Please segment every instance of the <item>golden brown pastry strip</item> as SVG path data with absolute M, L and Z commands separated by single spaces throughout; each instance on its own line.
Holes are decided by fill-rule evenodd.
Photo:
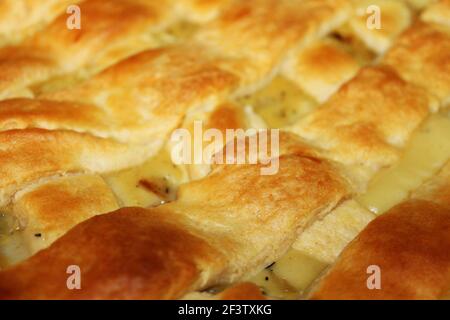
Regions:
M 49 23 L 58 15 L 66 10 L 70 6 L 78 3 L 82 0 L 42 0 L 38 1 L 30 0 L 2 0 L 0 3 L 0 45 L 11 43 L 16 43 L 20 41 L 25 37 L 33 34 Z
M 58 177 L 35 184 L 23 190 L 15 196 L 11 207 L 19 221 L 21 228 L 20 232 L 25 246 L 29 252 L 33 253 L 48 246 L 72 227 L 96 214 L 108 212 L 119 209 L 118 203 L 110 188 L 101 177 L 93 175 L 69 175 L 62 178 Z
M 42 178 L 70 172 L 98 172 L 111 171 L 132 165 L 137 165 L 152 155 L 150 150 L 138 146 L 132 146 L 123 144 L 110 140 L 95 137 L 85 134 L 67 131 L 51 131 L 39 129 L 31 129 L 29 130 L 13 130 L 2 132 L 0 136 L 0 174 L 2 178 L 0 193 L 0 204 L 7 205 L 11 200 L 11 196 L 25 186 Z M 99 159 L 103 159 L 100 163 Z
M 152 35 L 173 22 L 169 13 L 169 4 L 166 0 L 157 2 L 133 0 L 121 1 L 114 0 L 110 1 L 88 0 L 79 4 L 82 17 L 82 24 L 81 29 L 68 29 L 67 24 L 68 15 L 63 13 L 43 30 L 16 47 L 7 47 L 0 50 L 0 63 L 7 76 L 0 78 L 0 98 L 15 96 L 23 96 L 22 89 L 57 76 L 82 69 L 92 72 L 94 65 L 97 71 L 136 52 L 155 45 L 157 42 Z M 125 15 L 129 19 L 122 19 Z
M 201 47 L 196 39 L 194 43 L 150 50 L 131 57 L 109 68 L 80 86 L 43 96 L 40 100 L 22 99 L 3 101 L 0 116 L 1 135 L 6 142 L 0 157 L 5 175 L 1 196 L 2 204 L 9 203 L 9 197 L 26 185 L 31 184 L 43 177 L 58 175 L 63 175 L 67 172 L 91 172 L 102 173 L 120 170 L 141 163 L 161 148 L 169 132 L 177 127 L 187 114 L 207 112 L 214 108 L 233 92 L 247 86 L 246 80 L 228 71 L 224 70 L 228 61 L 238 61 L 242 63 L 256 63 L 252 57 L 243 54 L 239 57 L 226 56 L 227 52 L 216 52 L 206 40 Z M 258 14 L 269 15 L 272 10 L 279 12 L 273 23 L 279 29 L 291 22 L 298 26 L 287 34 L 278 37 L 281 50 L 290 51 L 312 37 L 316 37 L 343 19 L 347 7 L 344 1 L 336 3 L 332 1 L 298 1 L 290 3 L 261 0 L 244 7 L 256 13 L 237 17 L 236 21 L 227 21 L 229 15 L 243 6 L 235 4 L 207 27 L 214 27 L 219 36 L 228 36 L 230 31 L 237 32 L 244 26 L 264 27 L 266 23 Z M 264 49 L 264 53 L 271 62 L 261 61 L 254 65 L 263 71 L 260 77 L 265 77 L 273 72 L 282 59 L 281 51 L 270 52 Z M 104 16 L 105 21 L 110 21 L 110 15 L 118 14 L 120 8 L 112 8 L 93 0 L 85 4 L 89 14 Z M 32 40 L 40 44 L 50 41 L 49 35 L 43 35 Z M 247 41 L 257 44 L 260 39 L 250 32 Z M 97 167 L 86 159 L 103 159 Z M 86 34 L 86 41 L 91 41 L 95 28 Z M 300 13 L 292 12 L 293 5 L 298 7 Z M 85 136 L 87 144 L 80 146 L 81 141 Z M 39 153 L 39 161 L 30 160 Z M 53 28 L 56 35 L 58 29 L 52 25 L 48 28 Z M 310 16 L 306 15 L 302 10 L 308 10 Z M 131 4 L 126 2 L 124 11 Z M 264 81 L 259 77 L 253 81 Z M 305 31 L 301 26 L 308 26 Z M 92 150 L 92 157 L 87 154 Z
M 425 88 L 429 93 L 435 95 L 444 105 L 450 101 L 450 28 L 439 25 L 422 22 L 417 22 L 404 33 L 399 39 L 395 47 L 384 57 L 383 61 L 394 68 L 405 80 Z
M 352 80 L 342 88 L 324 107 L 319 109 L 304 120 L 297 132 L 314 143 L 320 142 L 322 147 L 331 151 L 328 155 L 341 162 L 356 160 L 349 167 L 352 171 L 358 164 L 358 159 L 362 159 L 365 151 L 374 154 L 364 161 L 365 165 L 376 162 L 377 156 L 384 154 L 382 161 L 387 161 L 382 166 L 389 166 L 396 162 L 397 156 L 393 156 L 391 160 L 378 147 L 380 142 L 393 151 L 393 155 L 401 148 L 421 122 L 426 118 L 430 111 L 434 112 L 441 106 L 446 104 L 446 97 L 450 92 L 446 86 L 446 69 L 450 57 L 449 50 L 440 50 L 446 47 L 448 40 L 448 30 L 441 26 L 419 22 L 403 33 L 382 62 L 387 63 L 390 67 L 365 68 Z M 317 223 L 295 243 L 295 247 L 310 253 L 318 249 L 320 258 L 325 257 L 330 263 L 336 255 L 336 248 L 343 249 L 342 237 L 339 233 L 329 240 L 332 244 L 324 251 L 322 244 L 317 245 L 311 239 L 318 237 L 329 228 L 334 228 L 339 221 L 342 210 L 352 210 L 343 206 L 327 216 L 325 220 Z M 389 92 L 385 92 L 380 108 L 374 108 L 378 99 L 367 90 L 360 87 L 362 95 L 369 93 L 366 98 L 356 102 L 350 94 L 345 98 L 343 93 L 352 92 L 351 88 L 355 89 L 377 79 L 373 76 L 367 77 L 373 71 L 392 75 L 379 82 L 372 82 L 372 89 L 383 92 L 385 84 L 390 83 Z M 347 140 L 345 131 L 352 127 L 352 119 L 359 118 L 355 123 L 364 126 L 364 118 L 372 109 L 374 113 L 366 119 L 373 122 L 373 128 L 367 127 Z M 380 167 L 371 173 L 364 169 L 353 176 L 354 180 L 361 183 L 360 192 L 365 189 L 364 185 Z M 402 93 L 411 90 L 409 96 L 415 100 L 402 104 Z M 352 219 L 343 219 L 341 227 L 347 230 Z M 335 127 L 340 129 L 334 131 L 334 135 L 326 136 L 330 131 L 321 126 Z M 352 231 L 355 236 L 366 223 L 358 225 L 357 229 Z M 400 59 L 400 51 L 409 60 L 409 64 Z M 427 82 L 422 81 L 424 70 L 427 70 Z M 366 216 L 364 208 L 359 208 L 360 216 Z M 417 39 L 416 47 L 410 46 L 412 39 Z M 353 157 L 359 152 L 355 150 L 364 151 L 359 156 Z M 336 144 L 342 142 L 342 146 L 334 148 Z M 405 82 L 401 77 L 417 85 Z M 420 103 L 421 98 L 429 101 Z M 436 192 L 432 197 L 440 197 Z M 412 125 L 407 127 L 399 123 Z M 390 107 L 392 111 L 383 110 Z M 340 126 L 339 119 L 344 120 Z M 426 92 L 418 87 L 426 88 Z M 347 109 L 349 105 L 356 107 Z M 397 62 L 391 59 L 397 57 Z M 437 71 L 428 73 L 431 69 Z M 396 97 L 395 90 L 399 90 Z M 358 94 L 358 89 L 354 93 Z
M 183 0 L 185 1 L 172 0 L 178 13 L 182 19 L 184 19 L 198 23 L 204 23 L 212 20 L 218 16 L 224 8 L 231 4 L 233 4 L 233 0 Z
M 282 52 L 288 51 L 291 50 L 290 43 L 292 39 L 288 37 L 294 36 L 293 35 L 289 33 L 287 38 L 283 39 L 281 39 L 279 43 L 281 48 L 283 48 L 282 50 L 278 50 L 278 46 L 276 46 L 276 50 L 273 51 L 273 56 L 272 53 L 271 53 L 266 56 L 262 55 L 263 58 L 261 59 L 262 63 L 257 62 L 252 64 L 252 68 L 258 72 L 254 73 L 250 73 L 246 72 L 241 73 L 239 69 L 238 72 L 240 76 L 242 88 L 245 88 L 245 90 L 248 90 L 249 82 L 253 82 L 251 84 L 255 83 L 262 79 L 267 77 L 270 73 L 268 70 L 272 69 L 273 70 L 277 64 L 278 63 L 277 58 L 280 55 L 280 51 Z M 252 54 L 249 54 L 244 51 L 240 51 L 242 52 L 237 51 L 235 52 L 240 52 L 239 53 L 236 60 L 236 57 L 231 58 L 231 55 L 227 56 L 226 54 L 226 57 L 231 59 L 231 64 L 229 61 L 224 62 L 222 59 L 225 57 L 220 57 L 221 58 L 217 61 L 220 63 L 219 66 L 226 69 L 231 71 L 236 70 L 235 63 L 236 61 L 240 62 L 244 61 L 245 63 L 248 60 L 241 60 L 242 56 L 246 59 L 250 56 L 252 56 L 253 52 L 252 50 L 250 50 Z M 191 209 L 189 211 L 195 212 L 196 214 L 197 215 L 202 216 L 199 212 L 197 206 L 200 206 L 194 201 L 195 206 L 191 207 L 192 203 L 193 202 L 187 201 L 184 198 L 184 201 L 186 201 L 181 204 L 177 205 L 173 205 L 173 207 L 168 207 L 173 209 L 177 214 L 180 212 L 185 213 L 187 208 Z M 118 76 L 113 74 L 115 73 L 110 71 L 109 76 L 103 77 L 102 79 L 103 75 L 98 78 L 99 79 L 107 80 L 105 82 L 96 80 L 98 82 L 91 82 L 89 88 L 89 85 L 83 88 L 88 88 L 101 89 L 101 86 L 111 80 L 112 81 L 114 82 Z M 290 13 L 286 12 L 284 7 L 278 7 L 278 9 L 274 11 L 281 16 L 283 18 L 279 20 L 275 19 L 275 25 L 278 27 L 283 26 L 284 20 L 287 17 L 291 17 Z M 182 286 L 181 291 L 185 290 L 182 288 L 191 287 L 197 287 L 195 286 L 198 282 L 198 280 L 199 279 L 194 276 L 187 280 L 185 281 L 187 282 L 180 281 L 182 282 Z M 238 244 L 235 249 L 237 253 L 231 260 L 235 259 L 235 258 L 239 257 L 244 261 L 249 261 L 248 257 L 245 257 L 245 259 L 240 255 L 242 255 L 244 251 L 239 251 L 243 248 L 245 248 L 245 244 L 241 249 L 241 244 Z M 108 103 L 106 104 L 99 104 L 99 105 L 103 111 L 106 110 L 110 112 L 112 111 L 113 113 L 117 111 L 117 107 L 113 105 L 115 104 L 109 105 Z M 90 95 L 92 96 L 86 95 L 89 102 L 89 103 L 98 105 L 94 101 L 102 100 L 103 96 Z M 421 111 L 423 111 L 423 108 L 419 108 L 425 104 L 421 103 L 418 103 L 418 105 L 417 109 L 413 107 L 410 111 L 413 109 L 419 114 L 420 113 L 420 117 L 419 115 L 418 118 L 423 117 L 423 113 L 425 113 L 429 111 L 423 112 L 421 114 Z M 202 230 L 198 231 L 197 228 L 194 233 L 195 233 L 194 237 L 198 237 L 202 239 L 208 236 L 207 234 L 205 235 Z M 215 256 L 216 254 L 214 248 L 210 250 L 210 249 L 206 248 L 209 245 L 206 245 L 205 248 L 206 255 L 211 254 L 209 255 Z M 122 98 L 129 98 L 128 91 L 125 95 L 122 91 L 116 96 L 113 97 L 115 98 L 119 97 Z M 165 291 L 167 292 L 159 292 L 157 293 L 161 296 L 158 297 L 164 297 L 168 296 L 171 297 L 172 292 L 167 293 L 169 292 Z M 234 273 L 230 274 L 232 275 L 228 275 L 224 278 L 228 281 L 233 277 L 237 277 L 239 276 Z M 317 25 L 314 26 L 316 27 L 310 27 L 312 28 L 307 30 L 309 30 L 313 33 L 317 31 Z M 181 254 L 178 249 L 174 247 L 173 251 L 177 253 L 175 254 L 181 256 Z M 174 268 L 175 263 L 177 262 L 169 262 L 168 268 L 169 267 Z M 251 22 L 251 18 L 250 20 L 245 20 L 244 18 L 244 23 L 242 24 L 237 24 L 238 26 L 241 25 L 246 26 L 246 22 Z M 84 92 L 82 91 L 78 91 L 76 90 L 71 92 L 68 96 L 74 96 L 74 93 L 79 92 Z M 202 199 L 200 203 L 200 198 L 196 200 L 201 204 L 203 203 L 207 200 L 210 198 L 206 199 Z M 189 218 L 187 223 L 188 227 L 192 227 L 189 225 L 192 221 L 189 220 L 190 219 L 195 219 L 191 217 L 189 217 Z M 179 230 L 183 235 L 186 231 L 181 231 L 176 228 L 175 227 L 175 232 L 176 234 Z M 180 279 L 184 279 L 182 273 L 176 273 L 180 275 Z M 116 68 L 121 71 L 120 74 L 122 74 L 125 69 Z M 189 186 L 193 189 L 191 190 L 197 190 L 192 186 L 196 186 L 193 184 Z M 214 239 L 208 239 L 210 243 L 214 243 Z M 19 277 L 12 281 L 16 281 L 20 282 L 20 277 Z M 250 12 L 252 10 L 260 10 L 257 8 L 250 8 Z M 163 273 L 162 279 L 165 279 L 165 274 L 163 271 L 162 275 Z M 380 131 L 384 134 L 386 134 L 381 127 Z M 237 27 L 236 30 L 241 31 L 243 30 L 239 28 L 241 27 Z M 227 32 L 231 30 L 227 28 L 223 29 L 227 31 Z M 182 221 L 181 225 L 184 225 L 186 221 Z M 189 261 L 189 263 L 196 264 L 196 262 Z M 253 35 L 250 38 L 250 40 L 254 40 Z M 73 98 L 76 102 L 79 98 Z M 301 203 L 297 205 L 301 206 L 305 205 Z M 207 264 L 210 268 L 213 263 L 212 263 L 211 264 Z M 179 221 L 176 221 L 175 224 L 179 224 Z M 51 252 L 54 252 L 54 249 L 50 249 Z M 192 193 L 197 194 L 193 192 L 188 192 L 188 194 Z M 310 23 L 313 24 L 313 18 Z M 122 136 L 122 140 L 124 136 L 126 137 L 126 134 Z M 60 240 L 65 242 L 64 238 Z M 148 240 L 144 239 L 142 240 L 145 242 Z M 57 254 L 55 253 L 51 253 L 50 255 Z M 307 1 L 311 4 L 313 3 L 311 0 L 311 2 Z M 286 45 L 286 43 L 289 43 L 289 46 Z M 86 90 L 85 93 L 88 93 L 88 90 Z M 169 230 L 168 233 L 169 233 L 173 232 Z M 247 80 L 249 79 L 253 79 L 251 81 Z M 65 95 L 63 94 L 60 96 L 62 97 Z M 8 289 L 7 287 L 6 291 L 9 292 Z M 277 23 L 281 23 L 278 26 Z M 247 40 L 249 39 L 247 38 L 243 37 Z M 271 59 L 275 59 L 275 63 L 273 60 Z M 108 75 L 108 72 L 104 73 Z M 402 81 L 398 81 L 399 84 Z M 138 115 L 142 116 L 142 113 Z M 420 120 L 416 121 L 420 123 Z M 387 141 L 391 143 L 393 142 L 391 141 Z M 312 208 L 308 208 L 309 211 Z M 134 218 L 130 218 L 131 221 Z M 164 225 L 164 222 L 162 222 L 162 225 Z M 237 263 L 239 266 L 239 260 Z M 166 289 L 170 291 L 170 288 Z M 67 237 L 70 238 L 69 234 Z M 216 270 L 215 266 L 213 269 Z M 268 60 L 270 62 L 267 64 Z M 183 228 L 183 230 L 188 228 Z M 233 253 L 234 253 L 232 249 L 231 251 Z M 295 35 L 296 37 L 299 35 Z M 302 39 L 300 36 L 300 40 Z M 376 127 L 376 129 L 380 129 L 378 128 Z M 106 222 L 106 224 L 108 223 L 110 222 Z M 246 266 L 247 268 L 250 266 Z M 15 277 L 17 276 L 13 276 L 13 278 Z M 227 277 L 231 277 L 231 278 L 227 278 Z M 33 292 L 33 288 L 31 291 Z M 295 47 L 294 45 L 292 48 Z M 135 123 L 130 122 L 133 124 Z M 215 217 L 211 217 L 214 218 L 215 220 Z M 233 244 L 232 242 L 229 243 Z M 80 258 L 84 259 L 83 257 Z M 326 9 L 325 12 L 327 12 Z M 248 47 L 251 48 L 251 46 Z M 307 200 L 310 201 L 310 199 Z M 228 219 L 227 222 L 229 222 Z M 199 246 L 202 247 L 202 245 Z M 269 3 L 271 2 L 266 2 Z M 209 42 L 204 42 L 207 43 Z M 415 96 L 416 97 L 419 95 Z M 225 170 L 227 169 L 222 169 Z M 113 220 L 115 219 L 110 219 Z M 250 242 L 253 243 L 255 242 Z M 197 286 L 200 287 L 202 286 Z
M 348 1 L 307 0 L 303 1 L 275 0 L 257 0 L 253 1 L 237 1 L 217 19 L 206 25 L 196 34 L 195 39 L 228 59 L 221 62 L 221 66 L 240 76 L 243 85 L 238 94 L 245 94 L 251 92 L 265 84 L 273 77 L 275 71 L 280 67 L 280 63 L 294 50 L 316 39 L 325 35 L 342 24 L 351 12 Z
M 362 66 L 372 64 L 377 56 L 385 52 L 394 44 L 396 39 L 412 22 L 413 10 L 403 1 L 379 0 L 353 0 L 353 14 L 349 16 L 345 24 L 336 30 L 327 39 L 322 39 L 303 49 L 297 54 L 293 55 L 283 67 L 283 74 L 312 96 L 319 102 L 322 103 L 329 99 L 340 87 L 354 76 Z M 373 27 L 374 8 L 379 9 L 381 13 L 380 28 Z
M 335 264 L 320 283 L 311 296 L 315 299 L 438 299 L 450 289 L 450 183 L 447 166 L 445 170 L 419 191 L 416 198 L 403 202 L 369 224 L 343 252 Z M 370 274 L 367 269 L 371 266 L 379 267 L 380 286 L 375 289 L 368 284 Z
M 178 298 L 191 290 L 204 289 L 208 286 L 223 283 L 231 283 L 239 279 L 245 274 L 252 274 L 283 254 L 287 250 L 298 233 L 313 220 L 326 213 L 349 195 L 347 184 L 341 177 L 338 168 L 314 155 L 315 151 L 304 145 L 293 136 L 284 136 L 280 161 L 280 170 L 277 175 L 269 176 L 260 175 L 261 165 L 231 165 L 219 166 L 205 179 L 187 184 L 181 188 L 179 200 L 153 209 L 123 209 L 114 213 L 98 216 L 78 225 L 52 245 L 21 264 L 0 273 L 0 297 L 5 299 L 26 298 Z M 65 271 L 69 265 L 78 265 L 82 271 L 83 290 L 67 290 Z M 44 284 L 36 280 L 43 277 L 47 280 Z
M 324 39 L 313 44 L 303 49 L 286 63 L 283 69 L 283 74 L 321 103 L 323 103 L 345 83 L 353 77 L 360 70 L 360 65 L 356 59 L 336 41 L 329 39 Z
M 408 83 L 403 80 L 391 69 L 387 67 L 365 67 L 322 106 L 294 126 L 292 130 L 312 143 L 318 145 L 328 151 L 329 157 L 345 164 L 354 169 L 359 167 L 363 168 L 362 176 L 356 179 L 366 183 L 372 174 L 383 167 L 390 166 L 398 160 L 400 148 L 404 146 L 411 134 L 425 119 L 431 110 L 437 109 L 435 101 L 429 98 L 424 90 Z
M 428 7 L 424 12 L 421 19 L 427 22 L 433 22 L 439 24 L 445 25 L 450 28 L 450 1 L 448 0 L 440 0 Z
M 193 286 L 200 272 L 197 266 L 222 259 L 221 255 L 203 240 L 171 221 L 171 215 L 155 215 L 152 211 L 138 208 L 128 208 L 110 215 L 98 216 L 78 225 L 70 232 L 53 244 L 52 248 L 41 251 L 21 265 L 0 274 L 0 298 L 5 299 L 166 299 L 177 297 Z M 67 279 L 66 269 L 72 265 L 78 265 L 82 273 L 82 290 L 69 290 L 66 283 Z M 217 269 L 217 266 L 210 265 L 209 269 Z M 43 278 L 47 279 L 43 283 L 38 280 Z
M 349 24 L 351 30 L 370 48 L 379 54 L 386 52 L 396 40 L 399 35 L 403 31 L 409 26 L 413 20 L 413 14 L 405 1 L 377 0 L 352 0 L 355 8 L 356 14 L 350 19 Z M 377 26 L 375 15 L 377 9 L 380 13 L 379 26 Z
M 365 185 L 380 168 L 390 166 L 398 160 L 400 148 L 404 146 L 411 134 L 426 118 L 432 112 L 447 104 L 450 93 L 449 80 L 450 52 L 447 48 L 450 43 L 450 30 L 444 26 L 418 21 L 402 34 L 387 53 L 379 66 L 362 68 L 358 74 L 344 86 L 321 107 L 292 127 L 292 130 L 312 143 L 328 151 L 331 158 L 347 165 L 355 170 L 355 179 L 363 189 Z M 428 75 L 424 81 L 423 73 Z

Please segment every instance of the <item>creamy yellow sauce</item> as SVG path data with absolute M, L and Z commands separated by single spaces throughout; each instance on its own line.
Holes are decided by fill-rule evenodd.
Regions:
M 146 207 L 155 206 L 175 199 L 178 185 L 186 181 L 186 174 L 182 167 L 177 166 L 173 164 L 170 158 L 170 154 L 167 150 L 163 150 L 156 156 L 140 166 L 119 172 L 106 175 L 105 179 L 112 189 L 120 201 L 122 206 L 135 206 Z
M 198 29 L 197 25 L 187 22 L 181 21 L 157 33 L 139 34 L 132 38 L 127 38 L 122 42 L 107 50 L 98 54 L 98 59 L 91 61 L 79 70 L 62 75 L 57 76 L 32 86 L 31 89 L 24 89 L 14 94 L 15 98 L 16 96 L 25 97 L 36 96 L 61 90 L 75 86 L 94 75 L 126 58 L 152 48 L 161 47 L 177 42 L 181 42 L 190 38 Z
M 305 294 L 311 285 L 317 278 L 327 267 L 328 265 L 332 264 L 345 247 L 369 222 L 376 217 L 353 200 L 349 200 L 341 205 L 330 213 L 323 219 L 316 222 L 301 234 L 290 251 L 272 266 L 259 274 L 253 279 L 254 283 L 262 287 L 268 296 L 285 299 L 302 298 Z
M 394 206 L 407 198 L 410 192 L 416 189 L 428 179 L 435 175 L 439 170 L 450 158 L 450 118 L 437 114 L 430 117 L 412 137 L 402 156 L 401 160 L 394 166 L 383 170 L 376 176 L 370 184 L 366 193 L 357 199 L 360 203 L 368 208 L 373 212 L 377 214 L 382 214 Z
M 7 210 L 2 210 L 4 211 L 0 211 L 0 270 L 8 266 L 12 265 L 21 261 L 25 259 L 29 256 L 29 252 L 23 242 L 23 239 L 21 234 L 20 227 L 18 220 Z
M 269 128 L 282 128 L 291 125 L 301 118 L 315 109 L 318 103 L 311 97 L 302 91 L 297 85 L 283 77 L 278 76 L 267 86 L 261 90 L 251 95 L 242 97 L 238 99 L 237 103 L 243 107 L 250 106 L 266 123 Z
M 327 266 L 327 264 L 297 250 L 291 249 L 284 257 L 255 276 L 251 281 L 261 287 L 266 295 L 270 297 L 282 299 L 297 299 L 301 298 L 311 284 Z

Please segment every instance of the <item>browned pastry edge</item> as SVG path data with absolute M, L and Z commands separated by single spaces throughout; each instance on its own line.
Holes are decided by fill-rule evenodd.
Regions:
M 4 146 L 0 150 L 1 171 L 4 175 L 3 187 L 0 191 L 0 204 L 9 205 L 14 194 L 46 179 L 64 176 L 68 173 L 103 173 L 119 170 L 140 164 L 153 155 L 161 146 L 168 133 L 179 123 L 186 114 L 219 104 L 237 84 L 246 82 L 221 69 L 222 64 L 234 60 L 238 71 L 251 61 L 262 78 L 270 77 L 275 66 L 281 63 L 286 53 L 304 42 L 320 36 L 342 22 L 348 11 L 347 0 L 333 1 L 325 0 L 289 1 L 259 0 L 243 4 L 238 2 L 219 16 L 216 30 L 218 39 L 226 37 L 232 42 L 231 32 L 245 31 L 245 43 L 258 45 L 263 38 L 268 42 L 273 34 L 272 27 L 266 28 L 266 18 L 276 12 L 271 21 L 278 31 L 288 25 L 296 26 L 286 34 L 277 35 L 278 49 L 276 53 L 263 49 L 267 60 L 257 61 L 243 54 L 245 58 L 230 56 L 210 57 L 210 48 L 182 45 L 145 51 L 122 61 L 89 80 L 82 86 L 43 96 L 55 100 L 68 100 L 77 102 L 51 102 L 44 100 L 19 99 L 1 103 L 6 108 L 2 114 L 0 140 L 4 140 Z M 107 28 L 122 11 L 133 13 L 140 17 L 147 13 L 153 16 L 152 10 L 138 10 L 142 3 L 138 0 L 127 0 L 117 8 L 96 0 L 83 3 L 81 10 L 86 13 L 86 21 L 94 21 L 99 24 L 91 24 L 65 38 L 67 30 L 59 28 L 64 20 L 61 15 L 43 32 L 34 36 L 29 43 L 45 50 L 43 56 L 51 55 L 56 60 L 75 49 L 73 60 L 84 59 L 90 55 L 95 63 L 93 53 L 102 48 L 100 39 L 118 36 L 120 30 Z M 21 216 L 32 215 L 39 216 L 40 212 L 21 210 Z M 21 50 L 12 50 L 6 56 L 21 54 L 27 55 Z M 240 15 L 241 10 L 249 10 L 248 14 Z M 161 4 L 154 14 L 164 9 Z M 201 0 L 192 5 L 202 6 Z M 57 233 L 62 234 L 67 230 L 60 229 Z M 254 32 L 261 28 L 257 38 Z M 63 51 L 61 43 L 68 44 Z M 127 25 L 133 34 L 134 27 Z M 105 33 L 97 34 L 100 29 Z
M 31 35 L 45 27 L 49 23 L 59 14 L 63 12 L 70 5 L 74 5 L 80 2 L 82 0 L 41 0 L 37 1 L 31 0 L 2 0 L 0 3 L 0 44 L 16 43 Z
M 157 297 L 164 298 L 168 295 L 170 296 L 171 292 L 166 292 L 162 293 L 158 293 L 161 294 Z M 187 280 L 186 279 L 185 285 L 188 286 L 192 284 L 190 283 L 195 283 L 195 276 L 193 276 L 194 280 L 189 281 Z M 178 233 L 179 230 L 175 228 L 175 230 L 174 232 L 170 227 L 168 233 L 169 234 L 173 234 L 170 232 Z M 20 281 L 21 277 L 19 275 L 16 279 L 16 280 L 14 280 L 14 277 L 12 277 L 13 281 Z M 164 222 L 162 223 L 163 227 L 162 229 L 165 230 L 164 226 L 165 228 Z M 173 248 L 174 252 L 178 252 L 176 248 Z M 189 270 L 189 266 L 182 270 Z M 147 240 L 144 236 L 143 239 L 145 243 Z M 113 289 L 112 288 L 110 292 L 114 292 L 115 295 L 115 293 Z M 148 295 L 152 294 L 150 289 Z M 55 252 L 56 249 L 52 249 L 53 251 L 51 252 Z M 208 254 L 209 250 L 205 249 L 207 252 Z M 184 280 L 183 276 L 180 276 L 182 280 L 183 278 Z M 133 217 L 129 220 L 133 220 L 134 219 Z M 184 234 L 185 231 L 181 232 L 179 232 Z M 173 247 L 169 246 L 168 246 L 169 249 Z M 189 241 L 193 239 L 188 238 Z M 141 284 L 138 284 L 138 288 L 140 285 Z M 181 289 L 180 292 L 183 292 Z M 66 241 L 70 241 L 68 240 L 66 239 Z M 36 261 L 35 259 L 35 263 L 37 263 Z M 114 222 L 114 219 L 110 219 L 113 220 Z M 69 238 L 70 240 L 70 237 L 66 237 Z M 210 251 L 212 252 L 215 250 Z M 183 236 L 182 239 L 184 239 Z M 55 245 L 56 247 L 58 246 L 56 245 Z M 186 264 L 189 265 L 189 263 Z M 163 277 L 162 277 L 163 279 L 165 278 Z M 18 278 L 20 280 L 17 280 Z M 169 291 L 171 290 L 169 289 L 168 289 Z M 49 293 L 51 291 L 50 289 Z M 115 215 L 117 214 L 112 214 Z M 139 229 L 138 232 L 139 234 Z M 195 238 L 194 241 L 195 243 Z M 114 267 L 113 270 L 114 272 Z M 132 227 L 134 227 L 133 225 Z M 75 229 L 77 229 L 76 227 Z M 172 231 L 170 231 L 171 229 Z M 196 237 L 195 235 L 194 237 Z M 6 288 L 5 290 L 7 290 Z M 131 224 L 131 221 L 130 222 Z M 39 260 L 38 261 L 39 263 Z
M 127 208 L 93 218 L 76 226 L 53 244 L 22 263 L 0 273 L 0 299 L 170 299 L 179 298 L 191 291 L 202 290 L 212 285 L 228 284 L 240 280 L 243 275 L 255 273 L 270 262 L 279 258 L 292 244 L 299 232 L 317 218 L 326 214 L 350 195 L 350 190 L 339 169 L 329 162 L 318 157 L 313 150 L 293 135 L 283 134 L 282 139 L 279 173 L 269 176 L 262 176 L 260 170 L 263 165 L 231 165 L 217 166 L 207 178 L 182 185 L 177 201 L 152 209 Z M 69 265 L 77 265 L 81 268 L 82 290 L 69 290 L 66 286 L 67 275 L 65 271 Z M 39 279 L 46 279 L 43 284 Z
M 127 208 L 110 215 L 98 216 L 80 224 L 62 238 L 56 241 L 50 250 L 43 250 L 17 267 L 0 273 L 0 295 L 1 299 L 144 299 L 166 299 L 177 298 L 191 288 L 201 271 L 198 267 L 198 261 L 221 261 L 220 254 L 204 241 L 176 224 L 169 213 L 160 213 L 142 208 Z M 81 273 L 81 290 L 68 290 L 66 282 L 68 278 L 67 268 L 72 265 L 80 266 Z
M 395 207 L 385 214 L 371 222 L 344 251 L 336 263 L 326 275 L 312 294 L 312 299 L 365 299 L 369 300 L 380 299 L 437 299 L 450 289 L 450 209 L 429 201 L 419 200 L 409 200 Z M 370 274 L 368 270 L 369 266 L 379 266 L 381 273 L 381 289 L 369 289 L 367 283 Z
M 395 45 L 383 58 L 383 62 L 389 65 L 396 70 L 401 77 L 411 83 L 420 86 L 436 97 L 444 104 L 449 102 L 450 96 L 450 32 L 445 26 L 417 21 L 400 36 Z
M 21 228 L 19 232 L 24 245 L 31 255 L 48 246 L 67 231 L 79 223 L 95 215 L 113 211 L 120 208 L 117 200 L 111 189 L 99 175 L 79 175 L 75 174 L 62 177 L 57 177 L 34 184 L 15 195 L 11 208 L 20 223 Z
M 379 168 L 392 165 L 399 158 L 399 148 L 403 147 L 412 133 L 429 114 L 434 105 L 433 100 L 429 99 L 425 90 L 404 81 L 392 68 L 385 66 L 363 67 L 355 77 L 341 87 L 339 91 L 322 106 L 301 120 L 293 128 L 294 132 L 329 151 L 330 158 L 349 165 L 358 165 L 362 163 L 369 168 Z
M 438 299 L 450 290 L 450 196 L 449 164 L 440 174 L 413 193 L 412 198 L 396 206 L 385 214 L 371 222 L 342 253 L 335 264 L 314 288 L 311 297 L 315 299 Z M 442 26 L 417 22 L 401 36 L 397 43 L 383 60 L 396 70 L 403 78 L 427 89 L 429 93 L 434 94 L 445 105 L 449 93 L 448 82 L 449 51 L 444 49 L 450 44 L 449 32 Z M 381 289 L 369 289 L 370 266 L 380 267 L 381 277 Z M 423 76 L 425 71 L 429 78 Z M 446 1 L 440 1 L 444 6 Z

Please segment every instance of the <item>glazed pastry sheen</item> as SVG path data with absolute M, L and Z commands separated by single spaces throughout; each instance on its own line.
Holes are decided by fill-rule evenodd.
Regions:
M 422 171 L 411 165 L 415 181 L 400 191 L 409 195 L 383 215 L 361 200 L 370 198 L 373 184 L 381 179 L 384 170 L 396 170 L 431 123 L 431 132 L 450 132 L 446 110 L 450 102 L 450 1 L 260 0 L 158 0 L 68 0 L 18 1 L 0 0 L 0 249 L 0 299 L 259 299 L 279 297 L 325 299 L 440 299 L 450 290 L 449 230 L 450 224 L 449 173 L 450 145 L 442 143 L 438 153 Z M 261 175 L 262 164 L 174 165 L 167 155 L 173 150 L 169 138 L 174 129 L 185 128 L 194 133 L 194 121 L 200 120 L 224 133 L 231 129 L 280 129 L 279 171 L 273 175 Z M 382 265 L 383 289 L 375 291 L 366 289 L 367 266 Z M 308 277 L 284 266 L 291 257 L 298 257 L 297 265 L 327 266 L 325 272 L 313 271 Z M 68 290 L 66 268 L 75 265 L 81 269 L 82 290 Z M 368 28 L 366 8 L 374 4 L 382 11 L 381 29 Z M 81 29 L 67 29 L 68 5 L 77 6 L 81 14 Z M 272 275 L 276 284 L 269 288 L 254 280 L 261 271 Z M 223 143 L 237 143 L 240 137 L 232 137 Z

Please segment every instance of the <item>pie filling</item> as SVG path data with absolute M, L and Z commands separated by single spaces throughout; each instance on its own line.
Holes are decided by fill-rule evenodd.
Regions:
M 29 252 L 24 244 L 18 220 L 12 214 L 8 213 L 7 209 L 0 212 L 0 270 L 5 267 L 19 262 L 29 257 Z
M 169 152 L 165 149 L 141 166 L 119 172 L 105 175 L 105 179 L 119 200 L 122 206 L 127 207 L 135 206 L 144 207 L 156 206 L 175 199 L 178 186 L 187 180 L 186 173 L 182 167 L 174 165 L 171 161 Z

